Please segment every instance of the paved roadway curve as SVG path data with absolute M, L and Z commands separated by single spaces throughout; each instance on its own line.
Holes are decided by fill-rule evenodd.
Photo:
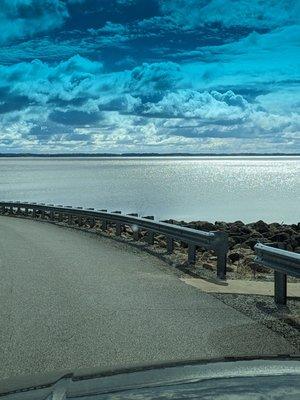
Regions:
M 225 355 L 264 354 L 292 351 L 289 344 L 281 337 L 209 295 L 180 281 L 160 260 L 125 244 L 121 244 L 102 237 L 45 223 L 1 216 L 0 224 L 0 380 L 7 377 L 40 373 L 56 370 L 95 367 L 107 368 L 131 364 L 180 359 L 218 357 Z

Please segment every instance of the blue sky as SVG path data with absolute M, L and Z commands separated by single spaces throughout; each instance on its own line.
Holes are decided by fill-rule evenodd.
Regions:
M 48 0 L 0 0 L 0 152 L 203 152 L 207 153 L 230 152 L 300 152 L 299 84 L 300 80 L 300 29 L 299 24 L 300 0 Z

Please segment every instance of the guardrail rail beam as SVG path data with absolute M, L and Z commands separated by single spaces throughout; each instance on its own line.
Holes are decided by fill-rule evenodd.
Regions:
M 255 258 L 255 262 L 266 267 L 274 270 L 274 299 L 276 304 L 281 305 L 286 305 L 287 299 L 287 275 L 294 276 L 292 277 L 300 278 L 300 254 L 276 248 L 261 243 L 257 243 L 254 248 L 256 256 Z

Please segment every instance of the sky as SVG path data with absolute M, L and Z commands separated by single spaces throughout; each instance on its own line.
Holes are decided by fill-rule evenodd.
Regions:
M 300 75 L 300 0 L 0 0 L 0 153 L 28 152 L 43 153 L 69 153 L 188 152 L 192 153 L 277 152 L 300 153 L 300 93 L 299 89 Z

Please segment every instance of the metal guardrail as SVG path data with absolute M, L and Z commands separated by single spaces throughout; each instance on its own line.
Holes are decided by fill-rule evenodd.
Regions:
M 95 210 L 91 208 L 85 209 L 78 207 L 67 206 L 21 202 L 0 202 L 0 214 L 18 215 L 30 216 L 34 218 L 47 218 L 52 221 L 62 221 L 67 218 L 69 224 L 76 224 L 81 227 L 85 221 L 89 221 L 90 226 L 95 226 L 96 222 L 100 221 L 102 230 L 106 230 L 109 222 L 115 226 L 115 232 L 117 236 L 121 236 L 122 227 L 127 226 L 131 227 L 134 240 L 139 240 L 141 231 L 147 231 L 146 241 L 151 245 L 154 244 L 154 235 L 159 234 L 164 235 L 167 240 L 167 249 L 168 253 L 172 253 L 174 249 L 174 240 L 178 240 L 188 245 L 188 262 L 193 265 L 196 261 L 197 246 L 198 247 L 214 251 L 217 257 L 217 276 L 221 279 L 226 279 L 227 254 L 228 250 L 228 234 L 220 231 L 212 232 L 207 232 L 158 221 L 154 221 L 154 216 L 140 217 L 136 214 L 123 214 L 119 211 L 111 212 L 107 212 L 107 210 Z
M 287 298 L 287 275 L 295 277 L 300 278 L 300 254 L 288 251 L 275 248 L 259 243 L 254 246 L 256 256 L 255 261 L 260 264 L 266 267 L 270 268 L 274 270 L 274 293 L 275 303 L 285 305 Z

